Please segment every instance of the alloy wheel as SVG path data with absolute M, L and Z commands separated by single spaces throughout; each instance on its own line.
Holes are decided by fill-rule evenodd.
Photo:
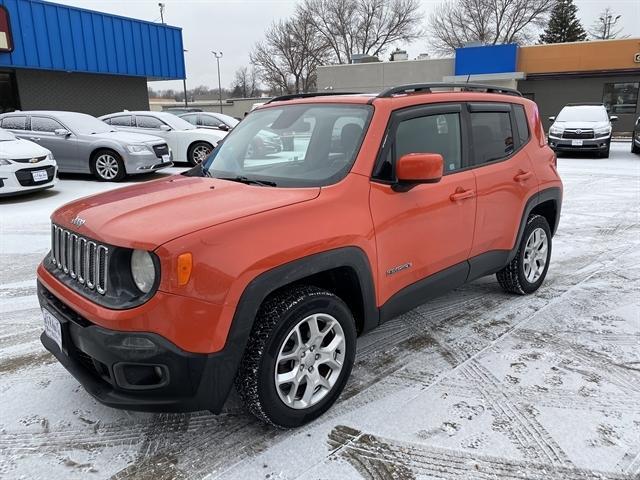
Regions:
M 198 145 L 193 149 L 192 156 L 194 163 L 199 164 L 206 160 L 211 152 L 211 148 L 205 145 Z
M 535 228 L 531 233 L 526 243 L 523 262 L 524 272 L 524 276 L 529 283 L 534 283 L 542 276 L 547 262 L 548 250 L 548 240 L 546 232 L 541 228 Z
M 113 156 L 109 154 L 101 154 L 96 160 L 95 166 L 97 174 L 102 178 L 106 180 L 113 180 L 118 175 L 119 171 L 119 167 L 117 159 Z

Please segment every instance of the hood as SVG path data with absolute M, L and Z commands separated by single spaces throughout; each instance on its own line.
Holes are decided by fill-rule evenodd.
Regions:
M 277 188 L 256 186 L 209 178 L 176 175 L 169 178 L 135 185 L 84 198 L 65 205 L 53 213 L 52 219 L 55 223 L 90 238 L 114 245 L 152 250 L 173 239 L 202 229 L 263 212 L 314 199 L 319 195 L 320 188 Z M 85 222 L 78 228 L 70 221 L 79 216 Z
M 117 131 L 94 134 L 90 136 L 97 139 L 107 139 L 120 142 L 124 144 L 132 144 L 149 143 L 154 144 L 167 142 L 163 139 L 155 136 L 137 133 L 122 131 Z
M 16 140 L 0 141 L 0 157 L 5 157 L 9 159 L 20 159 L 36 157 L 41 157 L 51 153 L 50 151 L 33 142 L 27 140 L 17 139 Z
M 557 121 L 557 119 L 554 123 L 555 126 L 560 127 L 567 129 L 592 129 L 608 127 L 610 123 L 601 121 Z

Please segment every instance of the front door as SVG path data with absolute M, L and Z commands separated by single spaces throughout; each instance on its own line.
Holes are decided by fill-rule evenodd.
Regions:
M 375 230 L 378 257 L 379 305 L 383 305 L 396 294 L 402 293 L 395 301 L 409 291 L 414 304 L 421 303 L 421 286 L 428 285 L 429 279 L 444 279 L 449 289 L 465 282 L 468 271 L 467 261 L 472 245 L 476 207 L 474 175 L 472 171 L 462 171 L 466 165 L 467 148 L 462 141 L 462 110 L 460 104 L 444 104 L 405 109 L 393 116 L 389 135 L 374 174 L 370 196 L 370 207 Z M 444 160 L 444 175 L 438 183 L 418 185 L 408 191 L 398 192 L 392 189 L 395 178 L 395 162 L 406 153 L 440 153 Z M 405 305 L 399 311 L 414 305 Z
M 62 172 L 89 173 L 90 171 L 88 158 L 83 159 L 79 158 L 79 154 L 77 140 L 74 134 L 63 135 L 55 134 L 56 130 L 66 130 L 68 129 L 54 118 L 34 115 L 30 119 L 30 131 L 27 132 L 26 138 L 50 150 L 53 154 Z

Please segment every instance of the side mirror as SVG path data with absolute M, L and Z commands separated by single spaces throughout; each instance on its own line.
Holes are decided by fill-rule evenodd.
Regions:
M 436 183 L 440 181 L 443 174 L 444 162 L 442 155 L 434 153 L 409 153 L 401 157 L 398 161 L 396 167 L 396 172 L 397 182 L 394 186 L 394 191 L 406 191 L 419 184 L 430 183 Z
M 61 136 L 66 137 L 71 135 L 71 133 L 69 130 L 65 129 L 56 129 L 55 128 L 54 133 L 57 136 Z
M 225 131 L 229 131 L 229 127 L 225 124 L 224 123 L 220 123 L 217 128 L 220 130 Z
M 556 118 L 555 116 L 551 116 L 547 118 L 549 119 L 549 121 L 553 122 L 557 119 Z
M 610 116 L 610 120 L 611 122 L 615 122 L 618 121 L 618 116 Z
M 161 131 L 163 131 L 167 132 L 173 130 L 167 125 L 161 125 L 160 128 Z

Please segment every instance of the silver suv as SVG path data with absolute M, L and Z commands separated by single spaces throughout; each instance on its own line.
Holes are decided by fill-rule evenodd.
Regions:
M 548 137 L 549 145 L 555 152 L 593 152 L 604 158 L 609 157 L 612 128 L 611 122 L 617 121 L 618 117 L 614 116 L 609 116 L 603 104 L 586 104 L 569 104 L 562 108 L 557 117 L 548 117 L 553 123 L 550 128 Z
M 155 171 L 172 165 L 172 154 L 165 140 L 155 136 L 119 131 L 92 116 L 80 113 L 59 111 L 24 111 L 0 115 L 0 127 L 10 131 L 20 138 L 32 141 L 50 150 L 58 162 L 59 171 L 63 173 L 90 173 L 104 181 L 120 181 L 128 174 L 132 175 Z

